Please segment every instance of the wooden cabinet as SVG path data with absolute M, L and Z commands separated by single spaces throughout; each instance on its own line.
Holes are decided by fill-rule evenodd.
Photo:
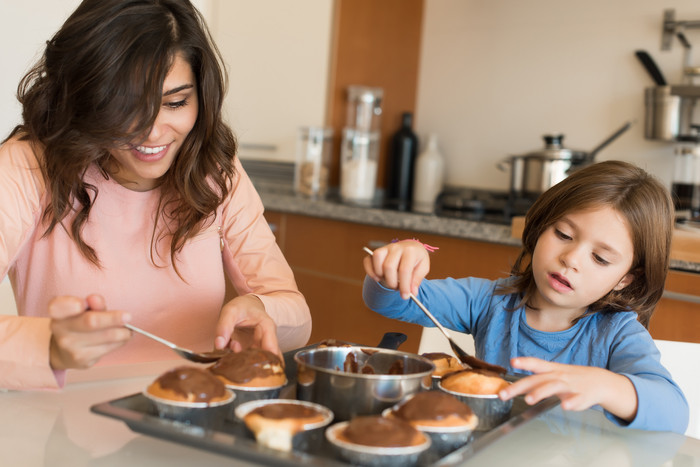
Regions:
M 663 298 L 659 303 L 650 321 L 649 329 L 652 336 L 656 339 L 690 342 L 700 343 L 700 274 L 675 271 L 671 271 L 667 277 L 666 290 L 673 293 L 667 298 Z M 674 293 L 685 296 L 674 297 Z
M 506 275 L 518 252 L 518 248 L 514 247 L 372 226 L 268 211 L 266 217 L 276 230 L 278 241 L 295 275 L 299 288 L 305 296 L 310 307 L 313 319 L 313 328 L 310 341 L 315 342 L 328 338 L 334 338 L 369 345 L 377 344 L 385 332 L 396 331 L 405 333 L 409 339 L 401 346 L 402 350 L 417 352 L 422 330 L 421 326 L 386 318 L 368 309 L 362 299 L 362 284 L 365 276 L 361 260 L 367 255 L 361 248 L 368 246 L 374 248 L 395 238 L 403 239 L 415 237 L 440 249 L 431 254 L 431 271 L 428 277 L 438 278 L 453 275 L 465 276 L 470 275 L 493 278 Z

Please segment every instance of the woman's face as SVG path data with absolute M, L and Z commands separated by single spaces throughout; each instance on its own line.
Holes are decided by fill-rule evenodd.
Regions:
M 144 141 L 135 143 L 132 147 L 111 151 L 113 165 L 109 169 L 111 176 L 124 187 L 136 191 L 146 191 L 154 188 L 158 183 L 158 179 L 164 175 L 173 163 L 185 139 L 195 124 L 198 114 L 198 102 L 197 87 L 194 74 L 190 65 L 181 54 L 177 54 L 163 84 L 163 93 L 160 111 L 150 132 Z
M 617 211 L 610 207 L 601 207 L 567 214 L 543 232 L 537 242 L 532 259 L 532 269 L 537 288 L 532 304 L 542 310 L 562 312 L 572 319 L 584 313 L 589 305 L 595 302 L 614 289 L 618 290 L 628 286 L 635 277 L 629 272 L 632 265 L 634 251 L 631 234 L 626 221 Z

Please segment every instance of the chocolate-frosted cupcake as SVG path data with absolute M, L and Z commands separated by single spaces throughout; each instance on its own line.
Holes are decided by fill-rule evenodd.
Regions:
M 438 389 L 438 384 L 441 379 L 448 374 L 463 370 L 467 368 L 460 360 L 453 356 L 442 352 L 428 352 L 421 355 L 434 363 L 435 369 L 431 376 L 431 389 Z
M 209 371 L 223 382 L 227 387 L 235 392 L 236 396 L 235 405 L 252 400 L 279 398 L 280 391 L 287 381 L 282 361 L 276 354 L 265 350 L 251 348 L 239 352 L 228 354 L 209 367 Z
M 348 422 L 340 422 L 330 427 L 326 432 L 326 438 L 338 451 L 341 457 L 353 463 L 372 466 L 395 465 L 412 465 L 416 463 L 421 453 L 427 450 L 431 443 L 430 438 L 419 431 L 409 423 L 400 419 L 372 415 L 355 417 Z
M 419 430 L 425 433 L 431 438 L 432 444 L 431 449 L 442 455 L 468 442 L 472 432 L 478 424 L 478 418 L 469 406 L 446 392 L 434 390 L 414 394 L 401 403 L 386 411 L 385 416 L 401 419 L 409 423 Z
M 222 381 L 203 369 L 191 366 L 180 366 L 163 373 L 146 388 L 143 393 L 148 399 L 152 401 L 159 415 L 164 417 L 197 424 L 204 422 L 208 427 L 213 422 L 221 421 L 227 407 L 235 398 L 234 394 L 226 388 Z
M 255 437 L 259 444 L 278 450 L 289 451 L 293 448 L 299 450 L 307 451 L 319 448 L 321 444 L 323 428 L 333 420 L 333 413 L 325 407 L 315 403 L 286 399 L 272 399 L 266 400 L 250 401 L 240 405 L 235 410 L 235 414 L 238 419 L 242 420 Z
M 209 368 L 210 372 L 221 379 L 227 385 L 241 387 L 273 387 L 282 385 L 286 383 L 286 377 L 281 359 L 275 354 L 266 350 L 253 348 L 229 354 L 221 358 Z
M 494 428 L 504 422 L 509 416 L 513 400 L 504 401 L 499 398 L 498 393 L 510 384 L 497 373 L 485 370 L 469 369 L 447 375 L 439 382 L 439 389 L 453 395 L 463 402 L 469 405 L 479 418 L 476 430 L 488 430 Z

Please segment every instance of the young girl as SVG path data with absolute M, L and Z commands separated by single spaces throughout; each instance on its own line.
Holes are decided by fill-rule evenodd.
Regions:
M 20 316 L 0 316 L 0 388 L 25 389 L 61 387 L 67 369 L 177 358 L 169 348 L 133 334 L 122 325 L 128 321 L 193 350 L 258 346 L 277 353 L 306 344 L 312 326 L 308 307 L 264 217 L 262 203 L 236 157 L 236 143 L 231 130 L 221 118 L 226 79 L 221 58 L 199 13 L 188 0 L 84 0 L 47 44 L 42 57 L 21 82 L 18 91 L 23 120 L 0 148 L 0 277 L 10 276 Z M 226 275 L 238 294 L 225 302 Z
M 445 327 L 474 335 L 477 358 L 506 367 L 510 372 L 529 374 L 498 394 L 504 401 L 524 393 L 529 405 L 551 396 L 559 397 L 564 410 L 583 410 L 597 405 L 603 408 L 608 418 L 618 424 L 634 428 L 684 432 L 688 422 L 688 405 L 681 391 L 659 360 L 659 353 L 645 327 L 663 291 L 668 265 L 674 213 L 667 189 L 641 169 L 625 162 L 607 161 L 584 167 L 542 194 L 527 213 L 522 250 L 513 267 L 511 277 L 494 281 L 476 278 L 423 280 L 429 270 L 429 254 L 419 241 L 406 240 L 381 247 L 363 261 L 366 273 L 363 297 L 368 307 L 386 316 L 432 327 L 432 323 L 412 301 L 406 300 L 413 292 Z

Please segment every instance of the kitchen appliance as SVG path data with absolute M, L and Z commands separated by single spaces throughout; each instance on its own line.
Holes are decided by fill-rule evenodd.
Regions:
M 521 155 L 512 156 L 498 163 L 497 167 L 504 172 L 510 170 L 510 191 L 514 197 L 529 197 L 534 198 L 554 185 L 566 178 L 570 172 L 593 163 L 595 156 L 599 152 L 631 127 L 634 122 L 630 121 L 626 123 L 614 133 L 589 152 L 568 149 L 563 146 L 564 135 L 544 135 L 545 148 Z
M 675 149 L 674 174 L 671 191 L 674 202 L 677 218 L 686 219 L 700 220 L 700 143 L 689 144 L 678 145 Z
M 464 187 L 447 186 L 436 200 L 436 216 L 505 225 L 510 225 L 513 216 L 524 216 L 527 211 L 534 201 L 534 198 L 519 196 L 504 190 L 494 190 Z
M 340 193 L 343 203 L 372 206 L 375 197 L 380 139 L 381 107 L 383 96 L 383 89 L 354 85 L 348 87 L 347 121 L 343 131 L 341 147 L 341 167 Z

